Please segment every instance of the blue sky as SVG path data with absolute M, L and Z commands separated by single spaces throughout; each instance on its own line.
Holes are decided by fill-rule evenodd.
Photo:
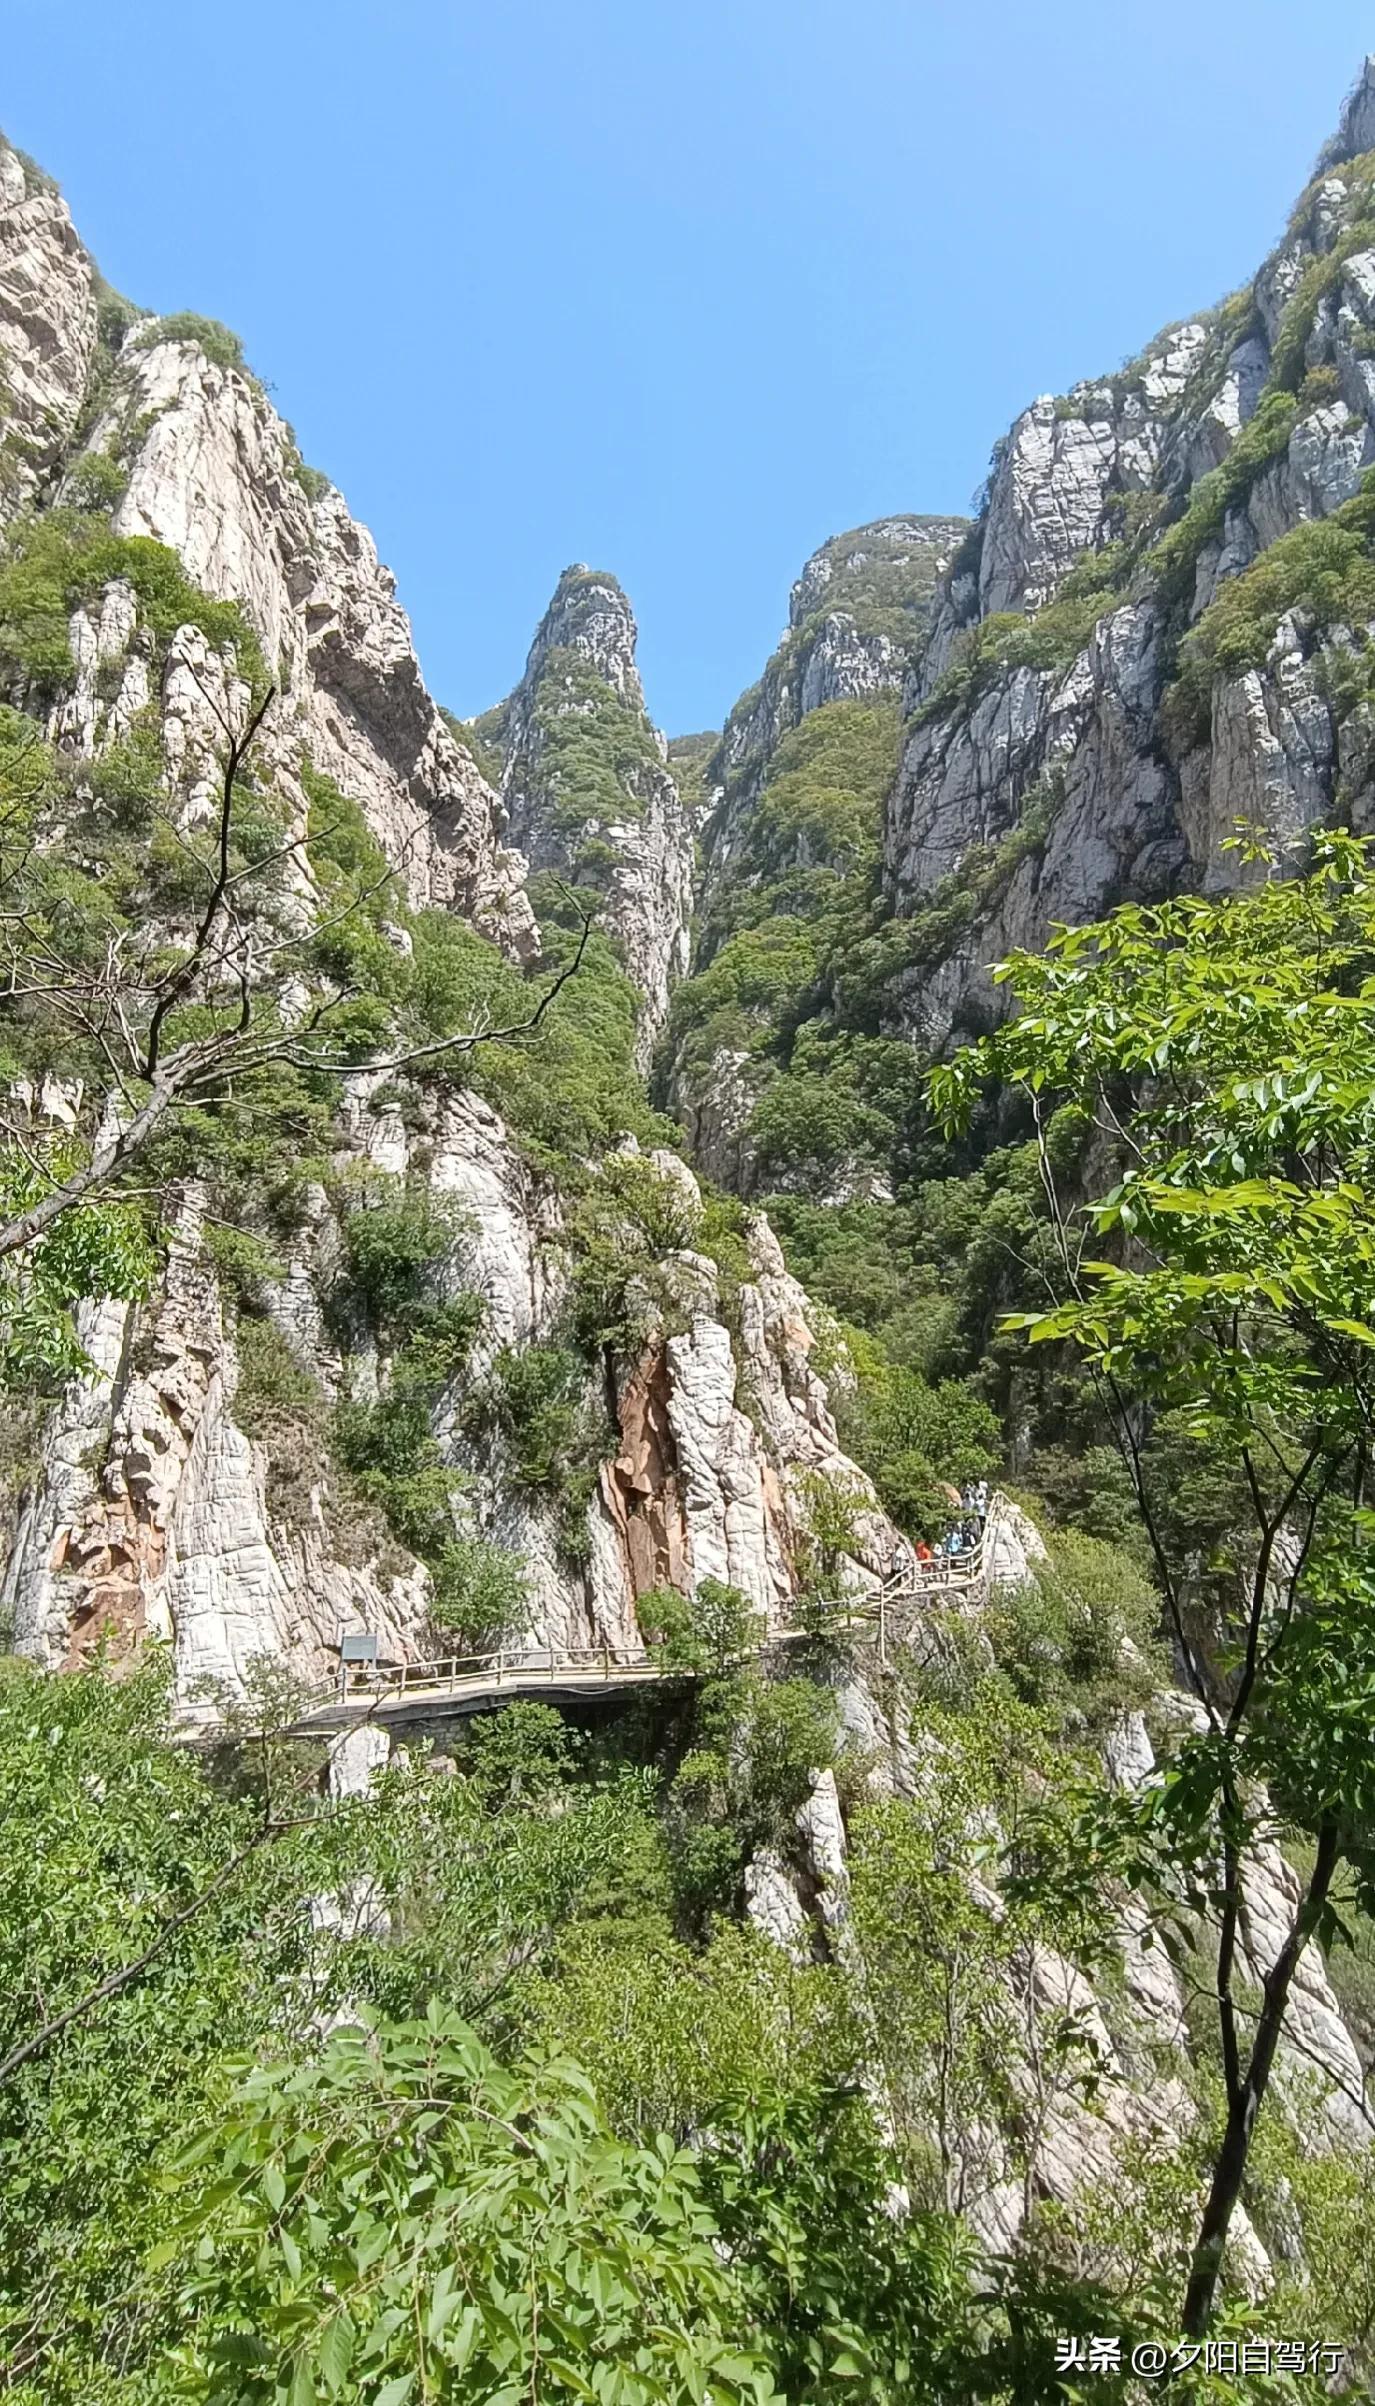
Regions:
M 561 566 L 580 559 L 618 572 L 636 606 L 650 707 L 671 732 L 717 724 L 775 641 L 798 566 L 826 535 L 888 511 L 964 509 L 996 437 L 1029 397 L 1115 366 L 1163 323 L 1217 298 L 1250 274 L 1279 230 L 1375 29 L 1368 11 L 1324 0 L 772 0 L 239 0 L 227 11 L 166 0 L 7 0 L 0 124 L 58 178 L 107 277 L 145 307 L 202 310 L 235 326 L 310 458 L 338 481 L 396 572 L 432 689 L 465 714 L 509 689 Z

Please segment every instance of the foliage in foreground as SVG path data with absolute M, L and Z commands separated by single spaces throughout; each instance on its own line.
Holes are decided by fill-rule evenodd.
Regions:
M 742 1853 L 786 1843 L 791 1814 L 828 1739 L 824 1690 L 731 1675 L 714 1680 L 652 1774 L 617 1757 L 653 1755 L 646 1732 L 580 1735 L 548 1707 L 523 1704 L 470 1728 L 455 1763 L 398 1766 L 367 1797 L 331 1805 L 317 1794 L 318 1757 L 285 1740 L 227 1741 L 207 1760 L 167 1742 L 157 1665 L 117 1682 L 99 1669 L 50 1681 L 15 1667 L 0 1685 L 0 2194 L 0 2368 L 21 2406 L 308 2406 L 712 2397 L 894 2406 L 1070 2399 L 1051 2362 L 1057 2331 L 1159 2331 L 1202 2173 L 1196 2148 L 1168 2169 L 1126 2161 L 1106 2242 L 1086 2197 L 1013 2268 L 979 2262 L 958 2207 L 986 2180 L 998 2120 L 1029 2143 L 1013 2160 L 1033 2178 L 1036 2136 L 1011 2070 L 1025 2041 L 1017 1969 L 1029 1946 L 1078 1943 L 1054 1885 L 993 1915 L 978 1900 L 995 1858 L 993 1817 L 1016 1844 L 1033 1798 L 1062 1793 L 1070 1763 L 1056 1725 L 987 1675 L 961 1708 L 910 1701 L 928 1775 L 910 1799 L 853 1814 L 856 1956 L 804 1962 L 704 1902 L 704 1866 L 731 1907 Z M 1272 2150 L 1260 2176 L 1302 2233 L 1321 2310 L 1353 2336 L 1367 2293 L 1346 2272 L 1369 2192 L 1359 2165 Z M 1088 2101 L 1099 2073 L 1091 2036 L 1070 2019 L 1040 2028 L 1043 2094 Z M 93 2006 L 81 2001 L 146 1954 L 144 1968 Z
M 1061 932 L 1042 959 L 1023 955 L 1003 967 L 1023 1008 L 1005 1029 L 931 1074 L 933 1096 L 952 1128 L 964 1124 L 981 1085 L 992 1077 L 1027 1098 L 1041 1133 L 1042 1171 L 1059 1236 L 1058 1305 L 1018 1316 L 1032 1340 L 1076 1346 L 1104 1394 L 1199 1718 L 1159 1785 L 1094 1811 L 1084 1866 L 1111 1859 L 1169 1915 L 1183 1905 L 1214 1956 L 1224 2116 L 1183 2308 L 1186 2329 L 1206 2328 L 1303 1947 L 1342 1943 L 1341 1886 L 1367 1913 L 1375 1902 L 1375 1531 L 1369 1487 L 1375 1389 L 1375 871 L 1369 844 L 1331 833 L 1318 839 L 1307 875 L 1285 880 L 1258 841 L 1238 839 L 1257 882 L 1225 897 L 1123 908 L 1101 926 Z M 1220 1610 L 1199 1593 L 1195 1532 L 1176 1545 L 1153 1431 L 1175 1414 L 1241 1499 Z M 1312 1843 L 1309 1873 L 1278 1950 L 1259 1965 L 1260 2002 L 1243 1997 L 1247 1879 L 1278 1828 Z M 1045 1128 L 1056 1101 L 1092 1115 L 1124 1174 L 1084 1212 L 1058 1179 Z

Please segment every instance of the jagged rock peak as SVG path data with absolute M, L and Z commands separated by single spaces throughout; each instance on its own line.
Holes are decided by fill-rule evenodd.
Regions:
M 614 576 L 579 565 L 565 569 L 531 646 L 524 675 L 507 701 L 475 722 L 474 733 L 498 755 L 510 839 L 534 872 L 550 871 L 601 897 L 601 913 L 639 996 L 638 1064 L 646 1068 L 667 1009 L 669 991 L 686 968 L 693 868 L 693 823 L 682 790 L 667 765 L 668 744 L 648 716 L 635 658 L 636 624 L 628 599 Z
M 1230 840 L 1238 818 L 1263 825 L 1283 846 L 1335 813 L 1359 833 L 1375 824 L 1372 694 L 1355 667 L 1367 649 L 1365 481 L 1375 467 L 1375 60 L 1367 62 L 1280 242 L 1251 282 L 1210 311 L 1167 329 L 1119 371 L 1033 403 L 998 446 L 983 515 L 936 594 L 930 639 L 907 692 L 904 749 L 885 817 L 889 889 L 899 916 L 927 913 L 946 880 L 962 880 L 966 912 L 946 943 L 919 939 L 894 1024 L 934 1050 L 1007 1007 L 986 966 L 1016 949 L 1038 949 L 1052 924 L 1086 922 L 1126 898 L 1152 899 L 1181 883 L 1222 887 L 1238 875 Z M 1311 527 L 1334 520 L 1333 551 L 1349 565 L 1321 585 Z
M 537 947 L 532 911 L 520 888 L 520 864 L 501 844 L 501 806 L 466 747 L 446 727 L 425 687 L 408 623 L 372 541 L 322 474 L 308 467 L 230 330 L 192 312 L 153 317 L 112 292 L 79 239 L 57 186 L 19 152 L 0 140 L 0 518 L 93 494 L 115 540 L 147 539 L 176 553 L 187 578 L 210 600 L 242 609 L 278 689 L 261 744 L 261 764 L 304 814 L 303 768 L 331 778 L 360 808 L 416 904 L 459 909 L 510 950 L 529 957 Z M 63 745 L 90 753 L 117 731 L 92 678 L 63 700 Z M 95 612 L 110 642 L 133 643 L 138 628 L 108 592 Z M 69 627 L 74 660 L 97 636 L 82 614 Z
M 636 660 L 637 626 L 629 600 L 615 576 L 577 563 L 565 568 L 532 643 L 525 671 L 526 683 L 536 677 L 552 650 L 571 650 L 630 708 L 644 712 L 645 700 Z
M 6 510 L 24 502 L 56 462 L 78 418 L 97 341 L 101 281 L 92 259 L 81 244 L 63 197 L 49 178 L 0 134 L 0 416 L 3 445 L 0 506 Z
M 705 784 L 725 791 L 707 840 L 707 896 L 714 863 L 728 860 L 737 849 L 740 817 L 753 809 L 762 779 L 784 739 L 810 714 L 830 703 L 898 693 L 925 642 L 934 595 L 970 529 L 964 518 L 899 514 L 831 537 L 808 559 L 790 592 L 789 624 L 758 680 L 735 704 L 707 770 Z
M 919 597 L 928 593 L 960 542 L 968 523 L 964 518 L 905 514 L 888 517 L 829 538 L 810 556 L 790 592 L 789 626 L 798 628 L 821 607 L 892 607 L 912 609 Z

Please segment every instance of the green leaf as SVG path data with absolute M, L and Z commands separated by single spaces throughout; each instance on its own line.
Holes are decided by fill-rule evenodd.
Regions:
M 303 2352 L 296 2359 L 289 2394 L 288 2406 L 316 2406 L 317 2394 L 313 2365 L 308 2355 Z
M 356 2341 L 356 2329 L 346 2309 L 340 2308 L 326 2324 L 317 2349 L 317 2362 L 321 2377 L 330 2393 L 335 2394 L 342 2388 L 348 2374 Z
M 406 2406 L 415 2386 L 416 2376 L 414 2372 L 407 2372 L 385 2383 L 376 2394 L 373 2406 Z

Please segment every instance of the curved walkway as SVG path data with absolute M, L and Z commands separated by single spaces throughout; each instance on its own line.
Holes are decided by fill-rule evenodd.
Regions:
M 538 1696 L 554 1701 L 594 1694 L 615 1695 L 648 1684 L 682 1682 L 705 1674 L 666 1666 L 659 1655 L 643 1647 L 625 1648 L 606 1645 L 599 1648 L 565 1649 L 526 1646 L 376 1670 L 341 1665 L 338 1685 L 311 1702 L 290 1728 L 291 1735 L 325 1734 L 367 1721 L 387 1722 L 475 1710 L 498 1700 Z M 990 1534 L 1003 1499 L 993 1495 L 977 1547 L 969 1553 L 920 1564 L 912 1554 L 872 1595 L 847 1599 L 843 1629 L 859 1624 L 877 1628 L 880 1656 L 885 1657 L 889 1638 L 901 1637 L 903 1622 L 914 1606 L 943 1601 L 983 1602 L 989 1582 Z M 773 1632 L 748 1660 L 805 1641 L 813 1632 L 788 1628 Z

